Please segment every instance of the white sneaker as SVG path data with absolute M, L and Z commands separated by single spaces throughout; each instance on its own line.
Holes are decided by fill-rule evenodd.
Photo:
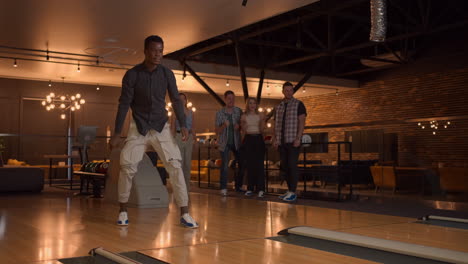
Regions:
M 223 196 L 227 196 L 227 189 L 221 189 L 221 195 Z
M 287 192 L 277 197 L 282 200 L 283 199 L 291 193 L 288 191 Z
M 180 219 L 180 223 L 185 227 L 190 228 L 198 228 L 198 225 L 196 221 L 187 213 L 184 213 Z
M 264 191 L 259 191 L 258 194 L 258 198 L 264 198 Z
M 125 211 L 123 211 L 119 213 L 119 215 L 118 219 L 117 224 L 121 226 L 127 226 L 129 221 L 128 220 L 128 213 Z
M 253 195 L 253 192 L 249 190 L 250 191 L 246 191 L 245 193 L 245 196 L 249 196 Z
M 297 199 L 297 195 L 295 193 L 291 192 L 287 195 L 287 196 L 283 198 L 283 201 L 290 202 L 292 202 L 296 200 Z

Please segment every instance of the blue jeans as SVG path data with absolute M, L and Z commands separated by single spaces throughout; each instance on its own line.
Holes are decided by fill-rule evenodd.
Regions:
M 220 185 L 221 189 L 227 189 L 228 173 L 228 168 L 230 157 L 230 153 L 231 151 L 234 155 L 237 163 L 237 170 L 235 176 L 235 186 L 236 190 L 240 190 L 243 184 L 243 172 L 242 174 L 243 169 L 241 165 L 242 163 L 240 158 L 240 153 L 235 147 L 235 145 L 229 144 L 225 147 L 224 151 L 220 151 L 222 161 L 220 171 Z

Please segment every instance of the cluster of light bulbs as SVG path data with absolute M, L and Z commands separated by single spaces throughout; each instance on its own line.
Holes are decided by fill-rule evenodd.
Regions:
M 437 134 L 437 129 L 438 131 L 439 127 L 448 128 L 449 125 L 451 125 L 451 123 L 450 121 L 446 121 L 445 124 L 439 122 L 435 120 L 429 122 L 430 129 L 432 129 L 432 134 L 435 135 Z M 427 126 L 420 122 L 419 121 L 418 125 L 421 129 L 425 129 L 426 127 Z
M 171 115 L 172 117 L 172 103 L 170 102 L 166 104 L 166 109 L 168 113 L 169 118 Z M 187 104 L 187 108 L 191 108 L 192 112 L 196 112 L 196 107 L 194 107 L 192 102 L 189 101 Z
M 47 98 L 40 103 L 45 107 L 46 111 L 50 111 L 56 109 L 56 108 L 61 110 L 62 112 L 60 116 L 61 119 L 66 119 L 66 114 L 63 112 L 67 110 L 75 111 L 80 109 L 81 105 L 85 104 L 85 99 L 83 99 L 79 93 L 75 95 L 69 96 L 68 95 L 56 96 L 55 93 L 51 92 L 50 94 L 45 97 Z
M 264 112 L 265 110 L 268 114 L 269 113 L 274 109 L 270 107 L 265 108 L 259 107 L 258 110 L 260 112 Z

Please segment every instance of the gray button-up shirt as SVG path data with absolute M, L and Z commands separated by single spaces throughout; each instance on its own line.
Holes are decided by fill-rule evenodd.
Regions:
M 144 64 L 139 64 L 127 71 L 122 81 L 122 88 L 115 124 L 114 132 L 120 134 L 129 108 L 130 106 L 132 110 L 132 116 L 136 124 L 140 134 L 145 135 L 151 129 L 161 132 L 168 119 L 165 100 L 167 90 L 173 107 L 178 120 L 182 127 L 186 127 L 185 116 L 183 107 L 183 103 L 179 98 L 175 77 L 172 71 L 163 65 L 158 65 L 156 69 L 150 73 Z

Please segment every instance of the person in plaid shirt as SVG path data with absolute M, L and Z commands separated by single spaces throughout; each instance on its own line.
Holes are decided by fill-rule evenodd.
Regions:
M 229 90 L 224 93 L 224 98 L 226 106 L 221 109 L 216 113 L 215 130 L 218 136 L 217 141 L 222 160 L 220 175 L 221 194 L 227 197 L 227 181 L 228 167 L 230 152 L 234 154 L 239 166 L 235 179 L 235 187 L 236 191 L 240 191 L 243 184 L 243 174 L 242 172 L 239 149 L 240 151 L 240 119 L 243 111 L 238 107 L 234 106 L 235 100 L 235 94 Z
M 295 201 L 297 198 L 296 192 L 298 180 L 298 171 L 297 167 L 302 135 L 304 129 L 306 113 L 306 109 L 303 102 L 294 98 L 294 86 L 289 82 L 285 82 L 283 85 L 282 92 L 284 97 L 280 104 L 275 108 L 275 122 L 274 133 L 272 141 L 273 147 L 279 148 L 280 156 L 280 170 L 283 176 L 285 175 L 288 186 L 288 191 L 284 194 L 279 196 L 280 199 L 289 202 Z

